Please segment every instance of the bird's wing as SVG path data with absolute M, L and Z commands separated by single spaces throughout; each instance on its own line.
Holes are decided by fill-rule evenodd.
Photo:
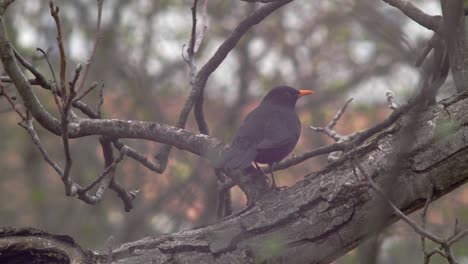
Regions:
M 249 166 L 255 158 L 257 154 L 257 150 L 253 146 L 252 142 L 246 138 L 237 138 L 222 157 L 218 167 L 228 169 L 243 169 Z
M 269 149 L 289 144 L 293 142 L 296 143 L 300 135 L 301 126 L 296 114 L 293 112 L 284 112 L 278 111 L 270 114 L 266 121 L 264 128 L 263 138 L 256 145 L 257 149 Z
M 258 134 L 257 132 L 259 131 L 258 127 L 263 127 L 262 121 L 258 122 L 258 120 L 262 120 L 263 110 L 257 108 L 248 114 L 243 123 L 239 128 L 234 137 L 232 144 L 221 158 L 221 160 L 217 167 L 228 169 L 242 169 L 248 167 L 255 158 L 257 151 L 255 147 L 257 140 Z

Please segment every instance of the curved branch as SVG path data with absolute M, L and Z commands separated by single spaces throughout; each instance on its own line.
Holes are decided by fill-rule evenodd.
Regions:
M 441 16 L 432 16 L 427 14 L 415 6 L 411 3 L 405 0 L 382 0 L 392 6 L 400 10 L 404 14 L 408 17 L 422 26 L 435 32 L 440 32 Z
M 200 70 L 196 76 L 193 88 L 189 98 L 192 102 L 192 105 L 186 105 L 184 108 L 185 111 L 192 108 L 193 103 L 195 103 L 195 107 L 194 111 L 197 122 L 199 124 L 202 133 L 208 131 L 203 112 L 203 99 L 204 89 L 207 81 L 212 72 L 219 66 L 233 48 L 234 48 L 245 33 L 254 26 L 259 23 L 270 14 L 281 7 L 293 1 L 294 0 L 281 0 L 261 7 L 252 13 L 237 26 L 220 46 L 215 53 L 209 60 Z
M 61 135 L 60 121 L 51 115 L 41 104 L 33 91 L 31 86 L 28 80 L 22 72 L 17 63 L 10 43 L 6 35 L 6 29 L 5 29 L 3 13 L 0 13 L 0 58 L 2 61 L 6 72 L 16 87 L 22 99 L 25 106 L 36 120 L 44 127 L 50 131 L 58 135 Z

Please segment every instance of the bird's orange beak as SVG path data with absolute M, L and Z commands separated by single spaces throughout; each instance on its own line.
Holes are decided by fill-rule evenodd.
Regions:
M 310 90 L 299 90 L 298 98 L 299 97 L 303 97 L 301 96 L 309 95 L 314 93 L 314 91 Z

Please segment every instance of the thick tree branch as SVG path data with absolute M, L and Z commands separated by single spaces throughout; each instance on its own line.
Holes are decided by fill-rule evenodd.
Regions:
M 442 35 L 447 44 L 450 64 L 450 68 L 452 73 L 455 84 L 455 87 L 458 92 L 468 89 L 468 43 L 467 34 L 465 29 L 464 4 L 464 0 L 453 0 L 449 1 L 440 1 L 443 15 L 443 31 Z
M 381 185 L 390 177 L 395 183 L 393 190 L 393 204 L 401 211 L 407 214 L 424 207 L 429 189 L 434 189 L 434 199 L 439 198 L 468 181 L 468 93 L 462 93 L 433 106 L 422 112 L 417 122 L 420 129 L 413 144 L 408 151 L 408 158 L 403 161 L 401 173 L 393 176 L 389 171 L 393 166 L 393 162 L 388 162 L 394 154 L 391 147 L 398 143 L 406 127 L 415 120 L 410 117 L 411 113 L 402 116 L 391 126 L 365 141 L 359 146 L 347 153 L 338 161 L 331 164 L 319 171 L 306 176 L 304 180 L 283 191 L 267 193 L 247 210 L 213 225 L 172 234 L 145 238 L 141 240 L 125 244 L 112 251 L 112 263 L 129 262 L 144 263 L 151 259 L 156 259 L 162 262 L 192 263 L 196 260 L 205 263 L 243 263 L 281 260 L 287 263 L 328 263 L 355 247 L 368 237 L 399 219 L 395 214 L 387 214 L 380 225 L 371 227 L 367 224 L 373 221 L 371 211 L 382 204 L 381 198 L 354 176 L 355 164 L 361 164 L 363 168 L 376 184 Z M 108 253 L 89 255 L 90 260 L 100 263 L 107 263 Z M 448 123 L 454 124 L 449 133 L 440 133 L 440 127 Z M 268 251 L 266 241 L 273 241 L 280 250 Z M 461 231 L 458 236 L 451 237 L 447 243 L 457 240 L 468 231 Z

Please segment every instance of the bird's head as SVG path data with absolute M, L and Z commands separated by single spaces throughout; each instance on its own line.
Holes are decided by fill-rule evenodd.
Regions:
M 298 90 L 294 88 L 287 86 L 277 86 L 268 92 L 262 100 L 262 104 L 273 104 L 277 105 L 284 106 L 294 107 L 297 101 L 300 97 L 314 93 L 314 91 L 308 90 Z

